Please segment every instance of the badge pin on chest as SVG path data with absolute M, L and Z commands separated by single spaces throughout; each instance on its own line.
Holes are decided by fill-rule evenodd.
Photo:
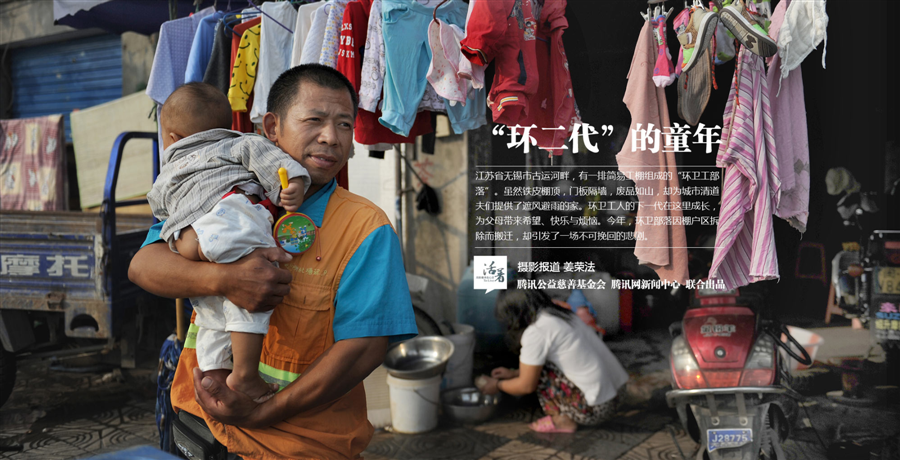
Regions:
M 315 242 L 318 235 L 318 229 L 312 219 L 308 216 L 302 213 L 292 212 L 286 212 L 286 214 L 277 220 L 273 228 L 274 237 L 279 247 L 285 251 L 292 254 L 301 254 L 310 249 Z M 278 172 L 283 190 L 289 186 L 286 168 L 280 168 Z M 321 256 L 317 254 L 316 261 L 321 260 Z

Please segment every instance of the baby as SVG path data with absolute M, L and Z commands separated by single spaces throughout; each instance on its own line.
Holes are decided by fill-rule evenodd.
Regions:
M 181 86 L 170 95 L 161 109 L 160 120 L 164 151 L 162 169 L 148 196 L 154 215 L 165 222 L 159 235 L 173 251 L 188 259 L 224 263 L 234 262 L 257 249 L 277 246 L 271 230 L 278 204 L 290 211 L 298 209 L 310 184 L 309 173 L 297 161 L 261 136 L 230 131 L 232 116 L 230 104 L 223 93 L 211 85 L 197 82 Z M 223 297 L 190 298 L 196 314 L 194 322 L 199 328 L 195 341 L 200 371 L 227 373 L 226 384 L 260 403 L 273 395 L 272 390 L 258 374 L 259 359 L 271 312 L 251 313 Z M 289 186 L 282 191 L 278 171 L 282 167 L 288 171 Z

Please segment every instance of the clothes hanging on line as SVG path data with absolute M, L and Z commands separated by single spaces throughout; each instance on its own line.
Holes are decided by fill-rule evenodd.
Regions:
M 202 81 L 211 58 L 214 44 L 215 32 L 217 24 L 225 15 L 225 13 L 217 11 L 201 19 L 195 32 L 188 58 L 187 67 L 185 74 L 184 81 L 186 83 Z
M 635 234 L 643 234 L 646 238 L 636 241 L 634 253 L 639 263 L 652 268 L 662 280 L 684 284 L 689 277 L 687 263 L 688 259 L 684 224 L 677 222 L 684 218 L 680 206 L 671 203 L 680 204 L 680 197 L 673 195 L 667 195 L 665 189 L 674 190 L 680 187 L 674 153 L 657 144 L 637 141 L 634 136 L 640 136 L 641 130 L 655 130 L 665 131 L 671 126 L 665 89 L 656 86 L 652 79 L 654 66 L 658 53 L 650 22 L 645 21 L 637 42 L 630 70 L 627 77 L 628 81 L 623 101 L 631 114 L 631 124 L 622 149 L 616 156 L 619 170 L 638 187 L 652 192 L 641 195 L 634 230 Z M 667 180 L 652 179 L 660 173 L 666 174 Z M 666 222 L 671 225 L 657 225 L 656 221 Z
M 426 75 L 432 56 L 431 49 L 427 42 L 427 30 L 433 14 L 451 24 L 465 24 L 465 4 L 458 1 L 450 1 L 441 5 L 437 10 L 423 6 L 414 0 L 383 0 L 383 30 L 385 45 L 385 74 L 383 91 L 384 93 L 380 123 L 400 135 L 408 135 L 415 119 L 419 104 L 426 92 L 428 85 Z M 449 106 L 444 99 L 440 97 L 440 103 L 444 106 L 455 132 L 462 132 L 485 123 L 482 116 L 479 120 L 477 111 L 474 106 Z
M 231 65 L 230 57 L 232 38 L 233 33 L 226 28 L 223 21 L 227 21 L 230 16 L 226 16 L 216 24 L 210 59 L 205 71 L 202 81 L 209 84 L 213 85 L 226 95 L 230 85 Z
M 535 51 L 537 60 L 538 78 L 537 92 L 528 98 L 527 103 L 529 108 L 524 124 L 553 129 L 535 129 L 533 135 L 539 146 L 559 147 L 565 144 L 574 125 L 582 122 L 575 102 L 568 63 L 562 39 L 564 31 L 568 28 L 568 22 L 565 17 L 566 0 L 544 0 L 542 9 L 534 9 L 539 19 L 536 32 Z M 552 150 L 554 155 L 562 155 L 563 150 Z
M 526 99 L 537 92 L 538 81 L 535 48 L 536 21 L 532 13 L 532 2 L 515 0 L 485 1 L 476 2 L 466 29 L 466 38 L 461 41 L 461 51 L 474 65 L 485 66 L 495 60 L 496 71 L 488 98 L 495 123 L 501 123 L 509 126 L 520 125 L 527 111 Z
M 342 23 L 345 9 L 350 0 L 329 0 L 332 6 L 328 13 L 328 17 L 325 26 L 320 55 L 318 62 L 329 67 L 335 68 L 342 29 Z
M 232 69 L 232 79 L 228 93 L 228 97 L 233 112 L 248 112 L 248 100 L 254 86 L 258 70 L 261 22 L 261 17 L 255 20 L 246 22 L 235 28 L 237 31 L 244 29 L 236 47 L 233 46 L 234 62 Z
M 785 79 L 781 81 L 781 57 L 777 54 L 769 59 L 769 68 L 766 78 L 770 90 L 780 87 L 775 96 L 770 96 L 770 104 L 779 177 L 781 184 L 781 195 L 775 210 L 775 215 L 785 220 L 801 233 L 805 232 L 809 214 L 810 168 L 808 132 L 802 75 L 800 66 L 791 71 Z M 768 34 L 777 41 L 786 10 L 792 1 L 787 0 L 780 3 L 775 9 Z
M 466 37 L 461 42 L 462 52 L 473 64 L 483 66 L 495 60 L 496 70 L 488 101 L 495 122 L 509 125 L 536 126 L 530 133 L 540 147 L 553 148 L 553 154 L 562 155 L 561 147 L 565 144 L 575 124 L 580 123 L 562 38 L 568 23 L 565 18 L 566 0 L 527 1 L 503 0 L 499 1 L 480 1 L 472 5 L 472 14 L 466 28 Z
M 757 281 L 778 279 L 779 275 L 772 217 L 779 204 L 781 190 L 770 109 L 769 91 L 763 59 L 742 46 L 738 53 L 735 75 L 724 114 L 722 137 L 716 161 L 717 166 L 725 169 L 724 181 L 714 255 L 709 274 L 709 280 L 722 280 L 726 289 L 734 289 Z
M 318 2 L 300 5 L 297 11 L 297 15 L 294 29 L 290 68 L 301 64 L 302 53 L 306 39 L 311 29 L 313 21 L 313 16 L 318 9 L 324 6 L 325 2 Z
M 476 89 L 481 89 L 485 87 L 484 74 L 486 66 L 474 64 L 467 58 L 465 59 L 460 59 L 459 65 L 459 69 L 457 73 L 459 77 L 471 80 L 472 87 Z M 467 12 L 466 20 L 467 28 L 471 17 L 474 7 L 478 0 L 470 0 Z M 467 33 L 464 29 L 462 39 L 459 40 L 460 44 L 467 35 Z M 461 45 L 460 47 L 459 52 L 462 53 Z
M 460 41 L 485 39 L 485 49 L 503 47 L 482 29 L 479 33 L 480 10 L 489 11 L 495 2 L 450 0 L 445 2 L 408 0 L 332 0 L 296 6 L 289 2 L 265 2 L 259 9 L 247 7 L 237 14 L 212 11 L 163 23 L 159 50 L 152 73 L 158 74 L 148 86 L 148 94 L 161 104 L 180 83 L 202 80 L 221 89 L 232 104 L 235 130 L 251 132 L 266 112 L 268 93 L 277 76 L 295 64 L 314 62 L 340 69 L 358 90 L 361 103 L 354 138 L 365 144 L 412 142 L 416 136 L 434 132 L 432 113 L 445 113 L 455 134 L 485 125 L 488 98 L 483 84 L 485 62 L 475 62 L 463 53 Z M 505 13 L 496 7 L 494 26 L 514 24 L 529 51 L 528 92 L 519 105 L 538 107 L 518 120 L 498 118 L 502 102 L 495 105 L 495 122 L 536 124 L 540 129 L 531 132 L 550 144 L 565 143 L 572 123 L 578 120 L 561 37 L 567 25 L 564 16 L 566 1 L 504 0 Z M 545 76 L 535 69 L 539 58 L 548 68 Z M 540 16 L 526 18 L 521 13 L 535 9 Z M 428 32 L 436 15 L 431 40 Z M 506 21 L 513 8 L 519 11 Z M 441 86 L 441 94 L 433 86 Z
M 181 18 L 165 22 L 161 27 L 156 50 L 146 90 L 146 94 L 153 100 L 159 104 L 163 104 L 170 94 L 178 87 L 185 83 L 184 79 L 195 32 L 201 20 L 214 12 L 213 8 L 209 7 L 189 17 Z
M 348 4 L 345 10 L 342 26 L 341 45 L 338 52 L 337 69 L 349 79 L 355 90 L 359 93 L 362 82 L 362 58 L 366 44 L 366 38 L 371 10 L 373 4 L 372 0 L 358 0 Z M 431 115 L 426 111 L 419 112 L 408 136 L 402 136 L 393 132 L 379 123 L 380 109 L 373 113 L 359 108 L 356 121 L 354 137 L 356 141 L 364 145 L 408 143 L 414 143 L 417 136 L 432 132 Z M 389 149 L 376 147 L 376 151 Z
M 324 41 L 324 36 L 328 20 L 329 14 L 334 5 L 330 2 L 324 2 L 321 8 L 316 9 L 313 14 L 309 31 L 303 45 L 300 60 L 300 64 L 304 64 L 319 63 Z
M 258 62 L 259 30 L 261 18 L 257 17 L 233 27 L 231 55 L 231 83 L 228 91 L 229 101 L 232 106 L 233 114 L 232 130 L 248 133 L 255 131 L 247 109 L 247 105 L 252 105 L 253 100 L 252 87 L 255 82 L 256 66 Z M 249 67 L 251 72 L 246 72 Z
M 253 90 L 255 96 L 250 112 L 250 118 L 253 123 L 261 123 L 265 114 L 269 90 L 276 80 L 282 73 L 290 68 L 291 50 L 294 35 L 279 24 L 295 24 L 297 12 L 289 2 L 268 2 L 259 6 L 267 15 L 262 16 L 260 36 L 259 63 L 256 80 Z

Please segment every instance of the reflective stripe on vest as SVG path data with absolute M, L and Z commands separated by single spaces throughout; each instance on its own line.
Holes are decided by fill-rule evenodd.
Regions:
M 280 386 L 279 391 L 298 378 L 300 374 L 278 369 L 261 362 L 259 362 L 259 370 L 260 374 L 267 383 L 276 383 Z M 191 322 L 185 339 L 184 349 L 196 349 L 196 340 L 199 327 Z

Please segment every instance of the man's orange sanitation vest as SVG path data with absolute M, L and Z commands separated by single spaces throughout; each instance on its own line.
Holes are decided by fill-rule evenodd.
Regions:
M 389 222 L 384 212 L 368 201 L 338 186 L 329 199 L 320 231 L 314 246 L 282 267 L 292 271 L 293 279 L 290 293 L 272 314 L 268 333 L 265 339 L 259 369 L 266 380 L 285 386 L 300 376 L 310 364 L 334 343 L 333 324 L 335 298 L 343 271 L 354 252 L 371 232 Z M 331 402 L 299 414 L 264 429 L 243 429 L 213 421 L 194 400 L 192 369 L 198 366 L 195 345 L 197 327 L 192 322 L 172 385 L 171 396 L 173 407 L 201 416 L 205 419 L 215 437 L 231 451 L 246 459 L 333 459 L 358 458 L 371 439 L 374 429 L 368 421 L 364 388 L 361 382 L 345 395 Z M 317 254 L 321 255 L 321 261 L 316 260 Z M 354 308 L 351 304 L 341 308 Z

